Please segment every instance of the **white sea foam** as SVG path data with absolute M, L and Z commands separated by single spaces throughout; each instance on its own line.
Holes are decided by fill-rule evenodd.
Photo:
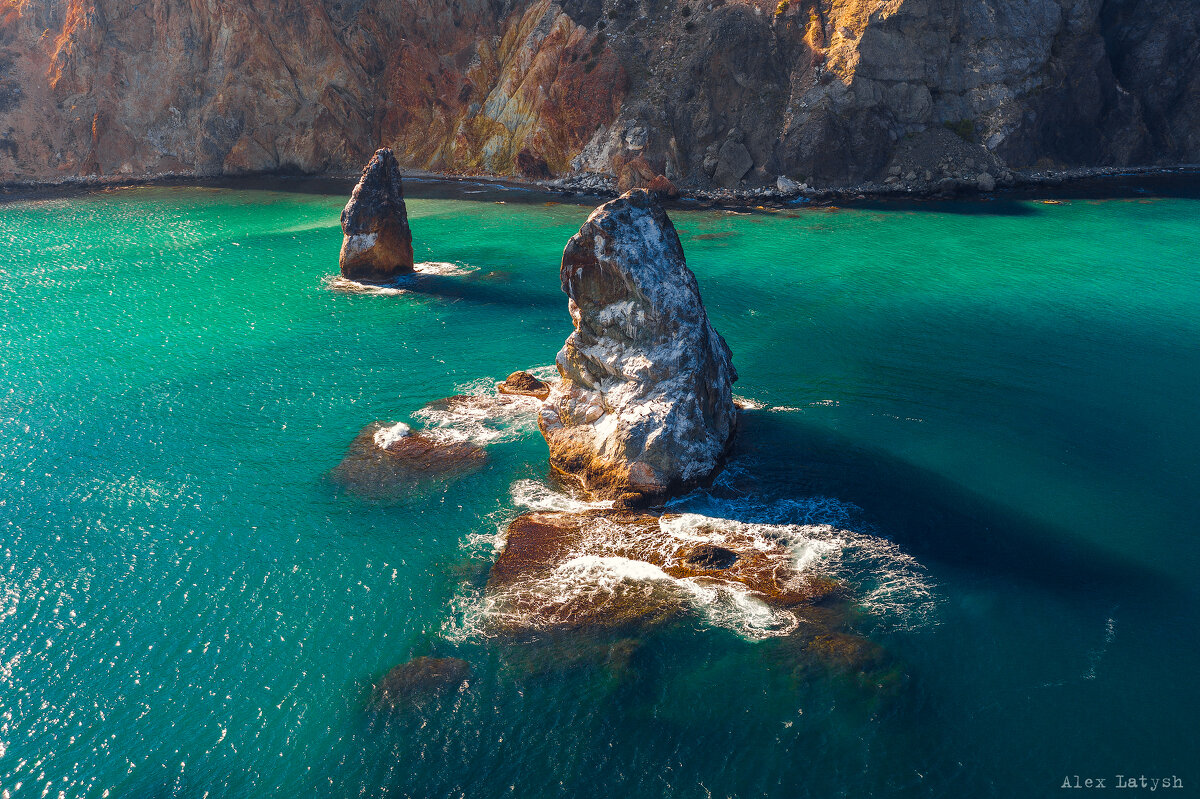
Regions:
M 327 289 L 341 292 L 385 296 L 394 296 L 408 293 L 417 288 L 422 277 L 429 276 L 462 276 L 477 271 L 479 267 L 466 264 L 445 262 L 421 262 L 414 264 L 414 273 L 402 275 L 385 284 L 363 283 L 346 278 L 340 275 L 331 275 L 323 278 L 322 282 Z
M 544 382 L 549 383 L 558 382 L 560 378 L 556 365 L 551 364 L 529 368 L 525 370 L 538 379 Z
M 853 505 L 822 496 L 766 502 L 744 499 L 722 499 L 700 492 L 675 503 L 674 511 L 685 503 L 693 506 L 691 512 L 670 513 L 659 519 L 657 531 L 637 530 L 634 546 L 670 567 L 683 544 L 706 543 L 730 546 L 742 552 L 756 549 L 769 559 L 779 558 L 782 572 L 790 572 L 796 580 L 805 575 L 822 575 L 851 585 L 857 603 L 873 615 L 880 624 L 892 628 L 914 627 L 932 622 L 937 597 L 923 567 L 915 559 L 859 521 L 861 511 Z M 615 553 L 630 548 L 630 531 L 619 522 L 598 517 L 588 520 L 578 547 L 554 570 L 520 582 L 499 593 L 475 595 L 475 610 L 457 617 L 471 619 L 471 627 L 456 627 L 456 636 L 487 635 L 488 622 L 513 623 L 534 627 L 563 620 L 552 615 L 567 606 L 603 607 L 605 603 L 638 599 L 649 602 L 666 592 L 714 627 L 726 628 L 750 640 L 791 634 L 801 622 L 793 612 L 773 607 L 740 582 L 700 578 L 674 578 L 656 564 Z M 519 480 L 511 488 L 514 504 L 529 511 L 578 513 L 611 505 L 585 502 L 534 480 Z M 511 517 L 501 514 L 496 518 L 497 534 L 488 538 L 494 552 L 503 548 L 504 532 Z M 549 617 L 527 613 L 530 608 L 548 608 Z
M 933 621 L 937 602 L 935 588 L 923 565 L 893 542 L 883 537 L 861 518 L 861 508 L 825 495 L 765 502 L 752 498 L 729 499 L 714 497 L 706 492 L 697 492 L 673 504 L 678 508 L 686 504 L 708 515 L 727 519 L 714 527 L 742 525 L 759 533 L 785 542 L 792 552 L 797 570 L 818 572 L 854 586 L 856 602 L 874 615 L 880 623 L 893 628 L 918 627 Z
M 754 410 L 759 410 L 767 407 L 764 403 L 748 398 L 737 395 L 733 395 L 733 401 L 736 406 L 741 409 Z
M 411 434 L 411 429 L 409 425 L 402 423 L 398 423 L 389 427 L 382 428 L 375 433 L 374 438 L 375 445 L 382 449 L 386 449 L 401 439 Z
M 472 273 L 478 270 L 478 266 L 460 263 L 442 262 L 421 262 L 414 265 L 416 276 L 427 275 L 454 276 L 460 276 Z
M 1098 666 L 1107 653 L 1109 647 L 1115 638 L 1116 632 L 1116 616 L 1109 616 L 1105 623 L 1105 630 L 1102 644 L 1088 653 L 1088 667 L 1083 676 L 1087 680 L 1096 680 Z
M 539 511 L 582 512 L 587 510 L 612 508 L 612 501 L 601 501 L 589 502 L 554 489 L 544 483 L 531 479 L 517 480 L 511 487 L 512 500 L 516 506 L 531 511 Z
M 485 377 L 455 387 L 459 393 L 452 402 L 423 407 L 412 414 L 425 425 L 424 433 L 432 437 L 450 441 L 469 441 L 481 445 L 515 439 L 535 431 L 539 403 L 531 397 L 501 394 L 496 390 L 497 380 L 491 377 Z

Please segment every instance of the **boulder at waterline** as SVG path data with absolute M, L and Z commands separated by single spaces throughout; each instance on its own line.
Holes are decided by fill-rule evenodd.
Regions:
M 414 272 L 412 237 L 408 222 L 399 167 L 391 149 L 380 148 L 364 168 L 362 175 L 341 215 L 341 223 L 344 235 L 339 261 L 342 276 L 353 281 L 380 283 Z
M 440 691 L 460 687 L 470 675 L 470 666 L 467 661 L 456 658 L 439 658 L 420 656 L 392 668 L 373 688 L 370 705 L 376 709 L 398 709 Z
M 413 432 L 404 425 L 388 425 L 382 422 L 374 422 L 362 430 L 354 439 L 347 454 L 331 474 L 335 481 L 356 493 L 375 498 L 387 498 L 402 495 L 422 481 L 457 476 L 480 468 L 487 460 L 487 453 L 483 448 L 471 442 L 439 437 L 427 433 Z
M 667 214 L 648 191 L 636 189 L 596 209 L 565 248 L 559 275 L 575 328 L 555 360 L 561 378 L 543 405 L 538 424 L 549 446 L 552 467 L 576 480 L 593 498 L 620 499 L 625 506 L 651 505 L 704 483 L 719 471 L 734 436 L 736 416 L 731 387 L 737 376 L 727 344 L 709 323 L 694 274 L 688 269 L 680 241 Z
M 497 389 L 501 394 L 517 395 L 533 397 L 539 400 L 544 400 L 549 396 L 550 386 L 526 371 L 518 371 L 509 375 L 504 382 L 497 384 Z

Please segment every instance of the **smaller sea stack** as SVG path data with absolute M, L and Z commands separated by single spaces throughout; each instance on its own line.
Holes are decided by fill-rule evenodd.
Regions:
M 344 237 L 339 259 L 341 273 L 345 278 L 359 282 L 383 283 L 414 271 L 412 235 L 409 227 L 400 171 L 393 152 L 388 147 L 377 150 L 364 169 L 362 175 L 341 215 L 341 221 Z
M 549 446 L 551 466 L 574 479 L 594 498 L 618 500 L 618 507 L 647 507 L 708 481 L 720 470 L 737 425 L 731 385 L 737 378 L 728 346 L 709 322 L 694 274 L 687 267 L 680 241 L 665 211 L 647 190 L 635 189 L 595 210 L 564 250 L 560 275 L 575 328 L 555 360 L 562 380 L 553 386 L 540 412 L 540 428 Z

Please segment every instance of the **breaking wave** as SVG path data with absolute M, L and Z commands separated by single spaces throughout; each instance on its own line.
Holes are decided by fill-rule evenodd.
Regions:
M 398 423 L 389 427 L 384 427 L 375 432 L 374 437 L 374 442 L 376 446 L 382 449 L 386 449 L 401 439 L 411 434 L 411 427 L 403 423 Z
M 589 501 L 564 493 L 536 480 L 524 479 L 516 481 L 510 488 L 514 504 L 519 508 L 530 511 L 554 511 L 580 513 L 589 510 L 612 508 L 612 501 Z
M 430 403 L 412 414 L 413 419 L 422 422 L 425 435 L 449 441 L 468 441 L 483 446 L 496 442 L 513 440 L 536 430 L 539 402 L 531 397 L 502 394 L 496 390 L 497 380 L 489 377 L 476 380 L 456 387 L 457 395 Z M 529 370 L 536 374 L 539 370 Z
M 935 587 L 924 566 L 867 522 L 858 506 L 827 496 L 766 500 L 744 497 L 733 499 L 713 496 L 710 492 L 697 492 L 670 504 L 669 509 L 681 513 L 676 524 L 693 524 L 692 517 L 703 519 L 722 518 L 722 525 L 757 531 L 786 542 L 794 557 L 796 568 L 802 571 L 812 570 L 854 586 L 856 602 L 884 625 L 893 628 L 915 628 L 933 621 L 937 600 Z

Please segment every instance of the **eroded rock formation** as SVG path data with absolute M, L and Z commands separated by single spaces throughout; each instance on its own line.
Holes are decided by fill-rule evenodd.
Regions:
M 1200 4 L 1186 0 L 653 0 L 634 4 L 600 0 L 416 0 L 297 0 L 196 3 L 189 0 L 0 0 L 0 180 L 183 172 L 208 175 L 280 170 L 353 171 L 379 145 L 391 146 L 405 168 L 534 176 L 592 172 L 639 186 L 660 175 L 682 188 L 774 186 L 779 175 L 824 186 L 884 178 L 897 145 L 913 134 L 942 127 L 1010 167 L 1200 162 Z
M 687 266 L 679 239 L 667 214 L 647 191 L 636 189 L 596 209 L 564 249 L 560 275 L 575 328 L 555 360 L 562 380 L 554 386 L 541 411 L 538 423 L 549 446 L 552 467 L 575 480 L 592 496 L 619 500 L 628 506 L 644 506 L 683 492 L 711 478 L 720 468 L 735 431 L 736 415 L 731 386 L 737 378 L 729 348 L 709 322 L 694 275 Z
M 361 282 L 384 282 L 414 271 L 414 262 L 411 231 L 409 227 L 400 171 L 392 150 L 382 147 L 373 156 L 363 170 L 362 175 L 341 215 L 341 224 L 344 236 L 339 259 L 340 271 L 345 278 Z

